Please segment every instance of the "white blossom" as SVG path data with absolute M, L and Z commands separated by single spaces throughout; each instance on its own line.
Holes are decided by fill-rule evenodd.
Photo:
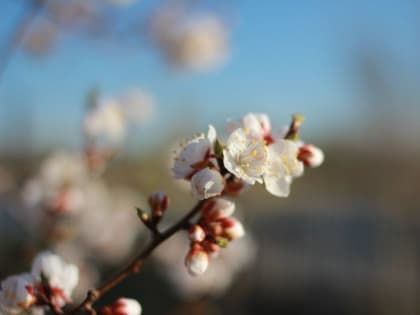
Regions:
M 72 293 L 79 281 L 79 272 L 77 266 L 65 263 L 61 258 L 61 257 L 50 252 L 46 251 L 41 253 L 36 256 L 33 262 L 31 272 L 37 282 L 41 282 L 41 275 L 45 276 L 48 280 L 49 285 L 53 288 L 57 288 L 62 291 L 67 299 L 70 299 Z M 57 297 L 60 304 L 64 305 L 66 301 L 60 297 Z
M 226 148 L 223 152 L 224 158 L 224 166 L 233 174 L 249 184 L 253 184 L 256 182 L 262 183 L 262 176 L 265 172 L 267 161 L 267 148 L 263 140 L 256 137 L 246 129 L 238 128 L 229 137 L 227 143 Z
M 208 168 L 204 168 L 194 175 L 191 179 L 192 194 L 196 198 L 200 200 L 207 199 L 211 197 L 216 196 L 221 194 L 224 188 L 224 180 L 220 173 L 220 172 Z
M 24 274 L 14 275 L 7 278 L 1 282 L 0 297 L 0 314 L 12 315 L 21 313 L 23 309 L 24 310 L 28 308 L 35 303 L 35 297 L 32 290 L 33 282 L 34 279 L 32 278 L 31 274 L 25 273 Z
M 299 147 L 295 142 L 288 140 L 280 140 L 268 147 L 268 166 L 264 175 L 264 180 L 266 188 L 273 195 L 280 197 L 287 197 L 290 193 L 290 188 L 293 178 L 301 176 L 304 170 L 303 163 L 297 159 Z
M 263 139 L 271 134 L 272 129 L 269 117 L 265 114 L 253 113 L 249 113 L 243 117 L 240 121 L 229 121 L 227 127 L 229 133 L 233 133 L 236 129 L 241 128 L 249 131 L 254 136 L 258 138 Z
M 207 136 L 203 135 L 203 134 L 196 137 L 189 141 L 174 160 L 174 164 L 172 169 L 173 175 L 175 179 L 179 179 L 188 178 L 194 174 L 197 170 L 200 165 L 198 164 L 205 162 L 209 159 L 211 154 L 213 151 L 213 144 L 216 138 L 216 132 L 213 126 L 209 126 L 209 130 Z M 206 165 L 202 166 L 205 167 Z

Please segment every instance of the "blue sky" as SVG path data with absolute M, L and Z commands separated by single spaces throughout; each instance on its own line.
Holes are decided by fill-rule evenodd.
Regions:
M 228 118 L 234 118 L 250 111 L 271 113 L 273 123 L 279 126 L 288 121 L 290 115 L 297 111 L 304 113 L 307 118 L 306 130 L 317 139 L 332 133 L 348 132 L 363 113 L 360 96 L 352 66 L 354 55 L 364 42 L 384 50 L 398 61 L 398 75 L 404 74 L 415 75 L 414 67 L 419 68 L 420 39 L 418 39 L 420 6 L 416 6 L 414 1 L 320 1 L 240 0 L 230 1 L 225 16 L 232 26 L 232 51 L 228 62 L 219 70 L 209 73 L 179 73 L 167 67 L 156 52 L 148 48 L 111 47 L 103 43 L 93 43 L 76 37 L 64 36 L 52 54 L 45 58 L 34 58 L 18 50 L 0 81 L 0 115 L 10 112 L 4 108 L 23 104 L 32 110 L 35 144 L 41 147 L 53 145 L 69 145 L 76 146 L 80 143 L 79 124 L 83 111 L 83 104 L 86 93 L 91 87 L 97 86 L 107 94 L 119 93 L 131 87 L 145 88 L 154 95 L 158 105 L 155 119 L 136 133 L 140 137 L 146 133 L 160 140 L 183 118 L 194 129 L 203 129 L 209 122 L 220 126 Z M 2 44 L 19 12 L 17 1 L 5 0 L 0 8 L 7 16 L 0 24 L 0 39 Z M 147 11 L 154 1 L 142 0 L 134 9 Z M 130 9 L 120 13 L 130 16 Z M 4 118 L 0 118 L 0 131 Z

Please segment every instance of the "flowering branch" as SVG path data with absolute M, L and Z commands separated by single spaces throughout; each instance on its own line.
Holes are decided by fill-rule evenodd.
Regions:
M 189 249 L 185 259 L 185 266 L 190 274 L 194 276 L 202 275 L 207 269 L 211 260 L 216 258 L 223 248 L 227 247 L 231 241 L 241 238 L 245 233 L 242 223 L 232 216 L 236 205 L 224 196 L 235 196 L 256 183 L 264 184 L 268 192 L 277 197 L 287 197 L 290 193 L 290 187 L 295 179 L 302 176 L 305 167 L 319 167 L 325 159 L 322 150 L 311 144 L 305 144 L 300 138 L 300 130 L 303 120 L 302 115 L 295 115 L 288 129 L 279 133 L 273 132 L 268 115 L 251 113 L 243 117 L 241 121 L 231 122 L 228 127 L 230 134 L 225 144 L 219 142 L 215 128 L 210 125 L 208 135 L 200 134 L 189 141 L 176 156 L 172 170 L 173 178 L 188 181 L 191 186 L 191 193 L 198 201 L 196 205 L 176 223 L 169 228 L 161 232 L 158 226 L 169 204 L 169 198 L 163 193 L 154 193 L 148 199 L 150 214 L 138 208 L 137 214 L 141 221 L 151 231 L 151 240 L 139 255 L 127 266 L 100 287 L 89 291 L 83 302 L 65 315 L 72 315 L 85 312 L 94 315 L 141 315 L 141 306 L 136 300 L 121 298 L 97 312 L 94 308 L 94 303 L 118 284 L 131 275 L 140 271 L 145 261 L 155 249 L 180 230 L 188 230 Z M 70 302 L 71 293 L 78 283 L 78 270 L 76 266 L 66 264 L 57 256 L 50 253 L 37 255 L 33 264 L 31 274 L 24 274 L 10 277 L 3 281 L 0 293 L 0 306 L 13 310 L 27 310 L 31 307 L 49 307 L 56 315 L 63 314 L 62 308 Z M 197 220 L 191 220 L 197 215 Z
M 184 229 L 186 225 L 188 225 L 190 221 L 203 207 L 208 200 L 202 200 L 197 203 L 189 212 L 176 223 L 162 233 L 155 233 L 151 241 L 135 259 L 125 268 L 105 283 L 99 288 L 88 292 L 87 296 L 83 302 L 71 311 L 66 314 L 71 315 L 81 312 L 91 312 L 94 303 L 115 286 L 131 275 L 140 271 L 144 262 L 158 246 L 179 231 Z

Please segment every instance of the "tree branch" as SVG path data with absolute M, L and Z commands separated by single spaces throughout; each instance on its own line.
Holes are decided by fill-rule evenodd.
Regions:
M 14 29 L 8 38 L 6 43 L 0 52 L 0 79 L 12 57 L 15 50 L 23 38 L 27 28 L 38 14 L 38 13 L 43 6 L 43 0 L 34 0 L 32 4 L 26 9 L 23 14 L 18 21 Z
M 132 274 L 139 272 L 144 262 L 156 248 L 176 233 L 185 228 L 186 224 L 201 210 L 203 206 L 209 199 L 198 202 L 184 217 L 182 217 L 179 221 L 162 233 L 159 234 L 152 238 L 150 242 L 136 258 L 125 268 L 97 289 L 89 291 L 84 301 L 71 311 L 66 314 L 69 315 L 73 315 L 82 312 L 88 312 L 91 310 L 94 303 L 115 286 Z

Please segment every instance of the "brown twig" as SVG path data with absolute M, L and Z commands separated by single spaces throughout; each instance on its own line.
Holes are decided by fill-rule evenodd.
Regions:
M 112 278 L 106 282 L 100 287 L 97 289 L 89 291 L 85 300 L 71 311 L 65 315 L 73 315 L 82 312 L 91 312 L 94 303 L 115 286 L 132 274 L 139 272 L 144 262 L 157 247 L 172 236 L 177 232 L 185 228 L 186 224 L 201 210 L 203 206 L 208 200 L 204 200 L 199 202 L 183 217 L 176 223 L 165 231 L 152 238 L 150 242 L 136 258 L 125 268 L 118 273 Z

